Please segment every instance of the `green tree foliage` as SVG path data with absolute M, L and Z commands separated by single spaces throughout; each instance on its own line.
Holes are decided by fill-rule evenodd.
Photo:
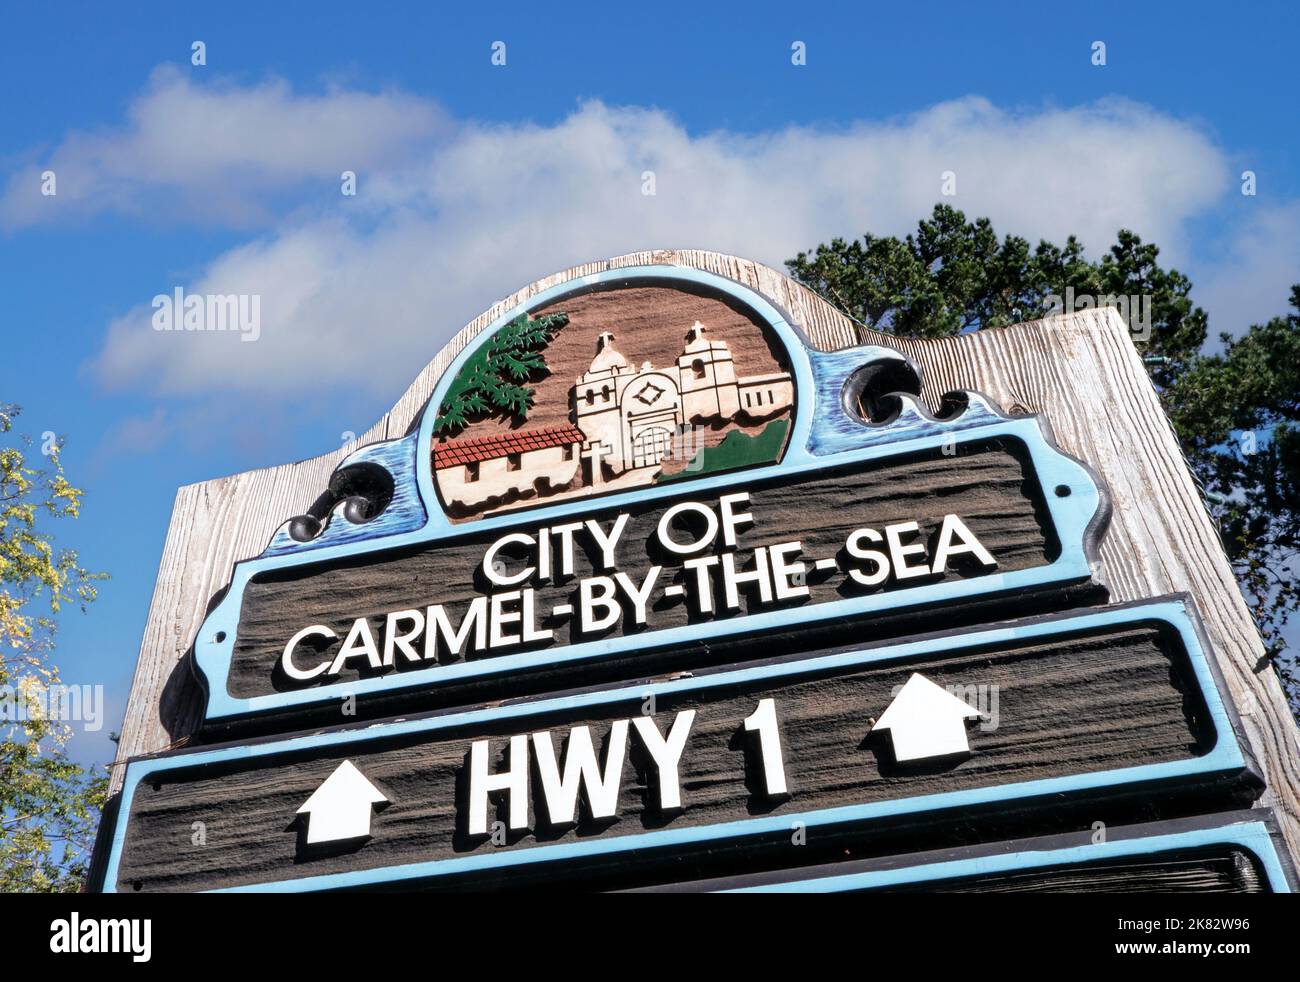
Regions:
M 999 239 L 988 219 L 967 220 L 961 211 L 941 204 L 904 239 L 867 235 L 851 243 L 839 238 L 786 262 L 790 274 L 867 327 L 887 333 L 931 337 L 1002 326 L 1043 316 L 1072 287 L 1076 295 L 1150 298 L 1150 338 L 1137 344 L 1193 470 L 1207 491 L 1207 500 L 1242 588 L 1256 615 L 1271 659 L 1278 665 L 1294 711 L 1300 716 L 1300 682 L 1293 652 L 1287 652 L 1282 630 L 1300 603 L 1296 572 L 1300 554 L 1300 315 L 1300 286 L 1292 288 L 1291 303 L 1297 312 L 1253 327 L 1236 340 L 1224 336 L 1221 353 L 1206 353 L 1207 315 L 1191 301 L 1191 283 L 1185 275 L 1158 264 L 1159 249 L 1130 231 L 1119 230 L 1115 244 L 1097 262 L 1085 258 L 1082 244 L 1072 235 L 1061 245 L 1009 236 Z
M 1300 673 L 1296 668 L 1296 651 L 1287 651 L 1282 630 L 1300 601 L 1300 444 L 1300 285 L 1291 286 L 1290 313 L 1253 327 L 1238 339 L 1221 334 L 1222 352 L 1197 356 L 1162 394 L 1183 446 L 1207 492 L 1234 570 L 1260 624 L 1271 656 L 1278 664 L 1294 708 L 1300 716 Z
M 49 717 L 44 694 L 60 684 L 58 673 L 50 661 L 60 611 L 69 604 L 85 608 L 96 596 L 95 581 L 103 577 L 82 567 L 74 550 L 56 548 L 45 524 L 78 517 L 83 493 L 65 479 L 59 459 L 60 444 L 52 439 L 40 449 L 46 455 L 43 466 L 32 466 L 32 440 L 11 436 L 18 407 L 0 405 L 0 514 L 0 746 L 0 890 L 42 892 L 77 890 L 81 886 L 106 786 L 106 778 L 93 776 L 67 758 L 65 746 L 70 730 L 67 721 Z
M 510 415 L 518 421 L 524 421 L 533 404 L 534 390 L 525 383 L 544 377 L 547 368 L 543 352 L 557 332 L 568 323 L 568 316 L 562 313 L 545 315 L 534 319 L 524 313 L 513 319 L 498 330 L 489 343 L 481 347 L 466 363 L 453 381 L 440 407 L 433 429 L 439 434 L 454 435 L 470 423 L 494 415 Z

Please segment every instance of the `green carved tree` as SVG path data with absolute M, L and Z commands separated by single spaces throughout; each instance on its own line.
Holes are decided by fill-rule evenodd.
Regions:
M 568 324 L 569 317 L 561 312 L 532 319 L 524 312 L 499 329 L 488 343 L 479 348 L 458 373 L 440 406 L 433 430 L 438 434 L 455 435 L 472 422 L 494 415 L 509 415 L 518 421 L 524 421 L 533 405 L 534 390 L 526 384 L 543 377 L 548 371 L 543 352 L 558 331 Z

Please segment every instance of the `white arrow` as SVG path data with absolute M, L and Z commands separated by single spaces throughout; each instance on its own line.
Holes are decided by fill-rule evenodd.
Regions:
M 964 720 L 977 717 L 981 714 L 962 700 L 919 674 L 914 673 L 873 726 L 872 731 L 889 731 L 896 761 L 902 763 L 970 752 Z
M 348 760 L 344 760 L 296 812 L 308 815 L 307 844 L 315 844 L 355 839 L 369 835 L 372 806 L 389 800 Z

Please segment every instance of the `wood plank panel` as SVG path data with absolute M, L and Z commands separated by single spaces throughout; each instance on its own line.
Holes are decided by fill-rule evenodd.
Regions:
M 1239 849 L 1217 849 L 1207 852 L 1177 853 L 1146 859 L 1131 859 L 970 878 L 928 889 L 923 887 L 885 889 L 881 892 L 934 892 L 963 894 L 1072 893 L 1103 894 L 1245 894 L 1269 892 L 1253 857 Z
M 785 606 L 810 606 L 880 591 L 900 594 L 940 579 L 969 578 L 1045 566 L 1059 553 L 1059 545 L 1029 460 L 1016 440 L 992 445 L 983 442 L 947 456 L 939 450 L 892 461 L 843 467 L 810 479 L 795 476 L 748 485 L 749 502 L 740 509 L 754 517 L 739 533 L 741 568 L 751 568 L 753 551 L 797 540 L 808 564 L 825 557 L 840 564 L 832 571 L 814 571 L 808 578 L 809 597 Z M 231 695 L 247 698 L 300 687 L 276 671 L 287 640 L 300 628 L 321 623 L 345 639 L 355 617 L 368 618 L 374 638 L 383 638 L 385 613 L 440 603 L 459 626 L 472 602 L 490 588 L 480 569 L 486 550 L 503 532 L 496 530 L 402 553 L 258 576 L 246 588 L 228 684 Z M 715 500 L 698 489 L 679 498 L 620 510 L 631 516 L 619 540 L 615 566 L 640 583 L 651 566 L 661 566 L 645 626 L 635 631 L 652 647 L 656 631 L 727 617 L 737 620 L 773 605 L 761 602 L 752 584 L 742 591 L 742 609 L 727 612 L 718 571 L 711 572 L 712 593 L 708 605 L 701 604 L 695 576 L 682 568 L 683 559 L 658 547 L 656 529 L 662 514 L 678 500 Z M 895 522 L 919 521 L 922 530 L 916 541 L 932 542 L 945 514 L 956 514 L 998 562 L 990 569 L 958 556 L 945 576 L 891 581 L 878 587 L 859 587 L 846 570 L 875 568 L 843 555 L 849 534 L 861 526 L 880 530 Z M 538 622 L 554 635 L 525 649 L 515 645 L 470 653 L 477 658 L 557 647 L 628 631 L 629 615 L 601 634 L 581 633 L 576 615 L 549 616 L 556 606 L 580 607 L 577 581 L 599 572 L 597 555 L 578 547 L 573 577 L 560 584 L 546 582 L 532 588 Z M 316 677 L 315 685 L 345 685 L 368 668 L 360 658 L 336 673 Z M 603 528 L 610 528 L 621 511 L 608 509 L 589 513 Z M 688 592 L 677 599 L 662 596 L 664 585 L 680 583 Z M 568 685 L 581 684 L 583 667 L 578 665 L 567 674 Z M 336 643 L 327 651 L 302 656 L 325 661 L 337 651 Z M 462 661 L 467 655 L 443 652 L 438 662 Z M 491 693 L 494 699 L 511 692 L 507 684 Z M 525 566 L 522 557 L 508 571 Z
M 631 892 L 765 892 L 996 893 L 1234 894 L 1291 892 L 1295 889 L 1294 870 L 1288 862 L 1274 815 L 1266 808 L 1106 829 L 1104 836 L 1092 830 L 987 844 L 861 859 L 634 888 Z
M 738 671 L 720 671 L 674 686 L 635 685 L 583 701 L 541 700 L 514 718 L 493 714 L 372 727 L 346 744 L 326 738 L 307 746 L 271 741 L 222 762 L 201 754 L 138 762 L 117 879 L 118 889 L 192 890 L 486 857 L 489 864 L 512 852 L 557 859 L 555 847 L 789 815 L 812 824 L 829 810 L 903 802 L 902 814 L 881 815 L 878 822 L 907 823 L 909 802 L 997 787 L 994 799 L 961 810 L 963 823 L 984 812 L 1026 811 L 1025 796 L 1045 798 L 1039 821 L 1049 828 L 1069 797 L 1095 793 L 1067 779 L 1151 767 L 1153 777 L 1129 794 L 1191 788 L 1222 801 L 1252 794 L 1253 779 L 1239 756 L 1236 765 L 1209 762 L 1235 747 L 1232 729 L 1216 726 L 1183 634 L 1139 610 L 1122 623 L 1097 628 L 1081 618 L 1050 618 L 1036 635 L 992 631 L 982 640 L 950 635 L 917 654 L 887 649 L 834 662 L 804 656 Z M 590 726 L 598 749 L 610 740 L 614 721 L 641 715 L 652 692 L 655 725 L 666 734 L 678 713 L 695 712 L 679 769 L 683 808 L 660 811 L 654 770 L 636 738 L 627 741 L 615 818 L 551 825 L 539 804 L 540 786 L 534 774 L 527 827 L 495 842 L 466 828 L 470 743 L 488 739 L 493 773 L 507 769 L 510 736 L 547 731 L 560 749 L 574 725 Z M 909 766 L 897 763 L 872 724 L 914 672 L 949 690 L 992 694 L 987 726 L 972 731 L 970 755 Z M 344 760 L 352 761 L 389 801 L 373 818 L 369 840 L 320 854 L 304 846 L 297 810 Z M 743 723 L 763 698 L 774 698 L 790 794 L 770 798 Z M 1164 771 L 1155 766 L 1203 758 L 1204 768 Z M 488 821 L 507 816 L 508 803 L 498 798 Z M 690 841 L 674 841 L 673 855 L 686 854 Z M 196 845 L 192 830 L 202 827 L 204 841 Z M 648 840 L 636 844 L 643 855 L 654 845 Z M 1112 789 L 1136 778 L 1114 778 Z

